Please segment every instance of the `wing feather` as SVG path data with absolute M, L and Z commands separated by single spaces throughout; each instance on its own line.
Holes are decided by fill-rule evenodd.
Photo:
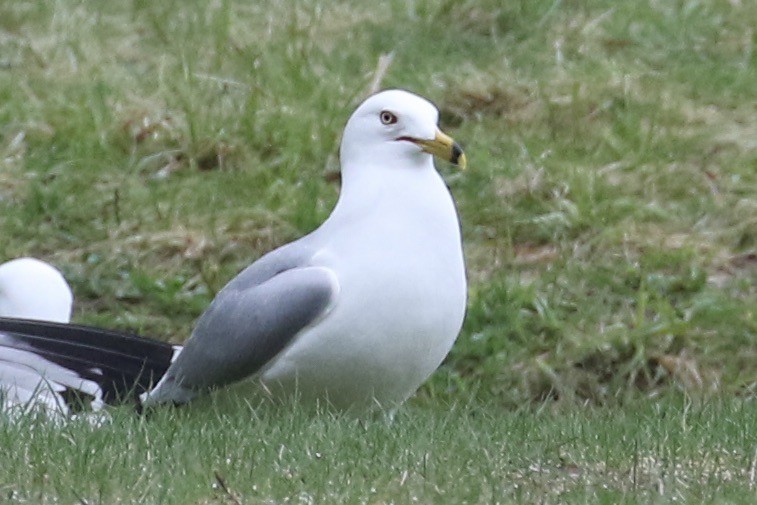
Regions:
M 302 267 L 286 270 L 259 284 L 248 285 L 236 279 L 220 293 L 199 321 L 192 336 L 157 387 L 145 396 L 145 403 L 186 402 L 202 391 L 229 384 L 256 374 L 305 329 L 327 313 L 339 290 L 336 275 L 329 269 L 322 267 Z

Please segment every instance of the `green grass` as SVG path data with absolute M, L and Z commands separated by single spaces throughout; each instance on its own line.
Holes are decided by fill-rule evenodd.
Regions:
M 757 416 L 753 405 L 726 400 L 695 405 L 671 399 L 663 404 L 640 403 L 628 411 L 573 407 L 556 413 L 547 404 L 538 410 L 495 411 L 473 403 L 449 406 L 441 412 L 412 406 L 402 410 L 391 423 L 382 418 L 360 420 L 326 413 L 310 414 L 292 406 L 250 405 L 238 401 L 222 406 L 206 404 L 182 410 L 160 410 L 146 420 L 118 410 L 110 424 L 95 428 L 81 420 L 60 427 L 26 418 L 21 425 L 0 425 L 0 443 L 14 450 L 0 453 L 0 495 L 12 503 L 305 503 L 620 503 L 754 503 L 755 486 Z
M 215 292 L 238 271 L 266 251 L 314 229 L 329 213 L 339 192 L 330 175 L 338 168 L 337 145 L 345 119 L 365 94 L 381 54 L 394 54 L 382 85 L 407 88 L 433 99 L 442 111 L 442 126 L 466 147 L 470 168 L 465 174 L 440 165 L 460 209 L 470 284 L 469 308 L 464 330 L 446 363 L 392 425 L 246 409 L 192 409 L 143 421 L 119 415 L 102 432 L 75 425 L 60 432 L 35 425 L 32 432 L 6 426 L 3 446 L 38 452 L 4 451 L 0 480 L 9 500 L 103 501 L 197 502 L 234 500 L 210 489 L 215 468 L 248 503 L 290 499 L 332 501 L 329 493 L 353 493 L 342 501 L 404 502 L 417 495 L 421 502 L 539 501 L 652 502 L 738 502 L 754 496 L 754 400 L 757 387 L 757 255 L 757 3 L 728 0 L 661 2 L 494 1 L 334 2 L 130 1 L 62 0 L 0 3 L 0 260 L 30 254 L 62 268 L 76 292 L 75 321 L 135 331 L 181 343 Z M 306 440 L 323 440 L 326 455 L 353 443 L 347 477 L 335 466 L 313 464 L 314 481 L 272 474 L 280 446 L 307 455 Z M 693 434 L 681 425 L 683 398 L 705 403 Z M 99 453 L 131 470 L 90 475 Z M 457 492 L 460 468 L 471 466 L 478 477 Z M 210 463 L 187 453 L 219 443 Z M 247 466 L 223 465 L 226 447 L 233 463 L 243 450 Z M 229 441 L 231 430 L 254 431 L 240 444 Z M 439 447 L 428 438 L 460 425 Z M 470 403 L 480 418 L 443 405 Z M 188 441 L 169 457 L 170 435 Z M 206 421 L 215 415 L 230 429 L 211 430 Z M 424 475 L 417 465 L 431 452 L 432 471 Z M 579 477 L 564 475 L 571 458 L 575 458 Z M 488 449 L 494 436 L 505 445 L 501 452 Z M 529 437 L 529 429 L 543 432 L 543 444 Z M 359 445 L 365 429 L 373 449 Z M 670 473 L 678 457 L 686 469 Z M 638 480 L 630 485 L 634 456 Z

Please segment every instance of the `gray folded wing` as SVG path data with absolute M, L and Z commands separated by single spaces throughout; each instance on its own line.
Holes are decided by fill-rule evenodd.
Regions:
M 338 291 L 338 282 L 333 272 L 327 268 L 308 266 L 304 260 L 311 255 L 293 254 L 291 248 L 286 248 L 260 260 L 241 273 L 222 290 L 198 322 L 193 334 L 156 388 L 142 398 L 145 404 L 169 402 L 180 403 L 188 401 L 202 391 L 235 382 L 258 372 L 279 353 L 305 328 L 317 320 L 328 310 Z

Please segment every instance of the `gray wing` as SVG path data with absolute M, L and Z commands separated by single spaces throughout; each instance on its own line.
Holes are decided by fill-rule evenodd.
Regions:
M 279 353 L 306 327 L 315 321 L 327 311 L 339 288 L 335 274 L 327 268 L 310 266 L 306 263 L 312 256 L 312 252 L 294 244 L 266 255 L 242 272 L 222 290 L 199 320 L 193 334 L 156 388 L 142 397 L 145 404 L 170 402 L 183 403 L 205 390 L 238 381 L 257 372 Z

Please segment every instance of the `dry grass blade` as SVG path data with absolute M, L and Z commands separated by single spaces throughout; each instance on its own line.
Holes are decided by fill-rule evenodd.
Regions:
M 225 494 L 228 499 L 235 505 L 242 505 L 242 503 L 236 495 L 230 490 L 226 484 L 225 480 L 220 474 L 217 470 L 213 472 L 216 482 L 220 488 Z
M 370 83 L 367 90 L 366 96 L 368 96 L 376 93 L 382 89 L 382 83 L 394 58 L 394 52 L 381 54 L 378 59 L 377 65 Z

